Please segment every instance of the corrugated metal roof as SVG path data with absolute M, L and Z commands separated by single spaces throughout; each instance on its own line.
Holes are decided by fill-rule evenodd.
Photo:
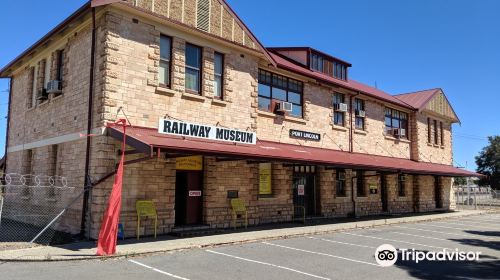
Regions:
M 341 86 L 357 91 L 359 91 L 369 96 L 379 99 L 407 108 L 414 110 L 415 108 L 408 104 L 402 101 L 383 91 L 356 81 L 351 79 L 347 81 L 341 80 L 313 70 L 307 68 L 297 63 L 295 63 L 277 54 L 271 52 L 271 56 L 277 63 L 278 67 L 287 70 L 322 81 L 328 83 Z
M 396 95 L 394 97 L 410 105 L 415 108 L 420 110 L 424 108 L 428 101 L 431 100 L 434 95 L 442 91 L 438 88 L 434 88 L 436 89 L 431 89 L 408 93 Z
M 212 155 L 250 159 L 273 160 L 288 162 L 314 164 L 350 168 L 410 173 L 417 174 L 459 176 L 480 176 L 476 173 L 446 165 L 412 161 L 407 159 L 388 157 L 326 149 L 258 140 L 256 145 L 233 144 L 207 140 L 200 140 L 193 138 L 184 138 L 160 134 L 155 128 L 129 127 L 127 131 L 127 143 L 131 145 L 138 144 L 141 150 L 148 146 L 152 152 L 156 147 L 171 152 L 180 152 L 190 154 Z M 120 141 L 123 135 L 120 129 L 109 128 L 110 135 Z

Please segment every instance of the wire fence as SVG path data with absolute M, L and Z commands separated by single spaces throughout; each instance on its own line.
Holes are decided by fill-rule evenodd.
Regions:
M 500 210 L 500 190 L 495 190 L 488 186 L 463 185 L 465 186 L 454 186 L 454 192 L 456 200 L 457 209 L 496 209 Z
M 44 245 L 66 243 L 74 237 L 68 233 L 76 220 L 72 215 L 70 206 L 81 196 L 83 189 L 76 189 L 74 182 L 69 182 L 67 178 L 58 176 L 7 174 L 1 179 L 0 190 L 0 250 L 15 247 L 25 247 L 34 244 L 40 244 Z

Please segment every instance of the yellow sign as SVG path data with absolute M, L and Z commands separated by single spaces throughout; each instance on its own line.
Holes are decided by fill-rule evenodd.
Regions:
M 272 182 L 271 174 L 272 172 L 271 163 L 260 163 L 259 166 L 259 194 L 261 195 L 265 195 L 272 194 L 272 185 L 271 180 Z
M 136 201 L 136 209 L 138 217 L 153 217 L 157 215 L 155 206 L 153 201 L 147 200 L 138 200 L 140 201 Z
M 201 156 L 189 156 L 187 157 L 182 157 L 176 158 L 176 170 L 186 170 L 199 171 L 203 170 L 203 157 Z

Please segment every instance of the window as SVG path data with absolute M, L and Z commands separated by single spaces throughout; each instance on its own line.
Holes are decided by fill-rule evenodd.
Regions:
M 343 80 L 347 80 L 347 65 L 334 61 L 330 58 L 325 57 L 319 54 L 313 52 L 311 54 L 310 65 L 310 69 L 318 71 L 330 76 Z
M 57 50 L 57 56 L 56 75 L 56 80 L 63 82 L 63 72 L 64 56 L 64 52 L 63 50 L 59 50 L 58 52 Z
M 359 197 L 366 196 L 365 186 L 364 171 L 362 171 L 358 170 L 357 172 L 356 170 L 356 177 L 357 195 Z
M 443 122 L 440 122 L 440 140 L 441 146 L 444 146 L 444 133 Z
M 431 122 L 430 118 L 427 118 L 427 125 L 428 139 L 428 143 L 431 143 L 432 141 L 431 123 Z
M 336 171 L 336 192 L 337 196 L 344 196 L 346 195 L 345 176 L 345 170 L 340 169 Z
M 35 74 L 35 67 L 30 67 L 28 74 L 27 93 L 27 97 L 26 95 L 27 101 L 26 99 L 27 108 L 29 109 L 33 107 L 34 105 L 33 99 L 35 88 L 34 84 Z
M 172 43 L 172 39 L 167 36 L 161 35 L 160 40 L 160 51 L 159 74 L 159 85 L 170 87 L 171 85 L 171 61 Z
M 58 145 L 51 145 L 50 148 L 49 169 L 49 174 L 50 176 L 54 176 L 59 175 L 58 172 Z M 48 188 L 47 193 L 48 197 L 54 197 L 56 194 L 55 183 L 54 186 Z M 56 183 L 56 181 L 53 182 Z
M 405 188 L 406 176 L 405 174 L 398 174 L 398 192 L 399 196 L 405 196 L 406 194 Z
M 362 116 L 360 116 L 360 112 L 364 112 L 365 110 L 365 101 L 357 98 L 355 98 L 355 115 L 356 113 L 355 120 L 355 128 L 360 130 L 364 130 L 365 128 L 365 118 Z
M 335 110 L 335 106 L 336 104 L 345 103 L 345 99 L 343 94 L 339 93 L 334 93 L 333 97 L 334 111 L 334 124 L 340 126 L 344 126 L 345 124 L 345 112 Z
M 404 137 L 408 139 L 408 114 L 404 112 L 401 112 L 397 110 L 389 108 L 385 108 L 385 121 L 386 133 L 390 133 L 393 129 L 404 129 L 405 131 Z
M 273 112 L 275 108 L 271 108 L 271 104 L 273 100 L 283 101 L 292 103 L 292 112 L 289 112 L 291 116 L 302 118 L 303 114 L 302 109 L 302 102 L 303 84 L 302 82 L 263 70 L 259 69 L 258 100 L 258 105 L 260 110 L 269 111 Z
M 223 81 L 224 61 L 224 55 L 220 53 L 216 52 L 215 51 L 214 58 L 214 72 L 215 78 L 214 76 L 215 93 L 214 91 L 215 98 L 222 99 L 223 99 Z
M 437 146 L 438 142 L 438 133 L 437 120 L 433 120 L 434 126 L 433 124 L 434 130 L 434 144 L 436 144 Z
M 185 83 L 186 91 L 190 91 L 201 95 L 201 72 L 202 56 L 202 52 L 201 48 L 191 44 L 186 44 L 185 56 L 186 62 L 186 71 Z

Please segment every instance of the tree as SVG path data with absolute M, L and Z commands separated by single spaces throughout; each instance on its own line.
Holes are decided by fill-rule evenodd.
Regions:
M 457 186 L 462 186 L 467 185 L 467 181 L 465 177 L 455 177 L 454 180 L 454 185 Z
M 479 184 L 482 185 L 489 185 L 495 189 L 500 189 L 500 136 L 488 136 L 489 145 L 483 148 L 479 155 L 475 158 L 477 166 L 477 172 L 487 176 L 480 179 Z

